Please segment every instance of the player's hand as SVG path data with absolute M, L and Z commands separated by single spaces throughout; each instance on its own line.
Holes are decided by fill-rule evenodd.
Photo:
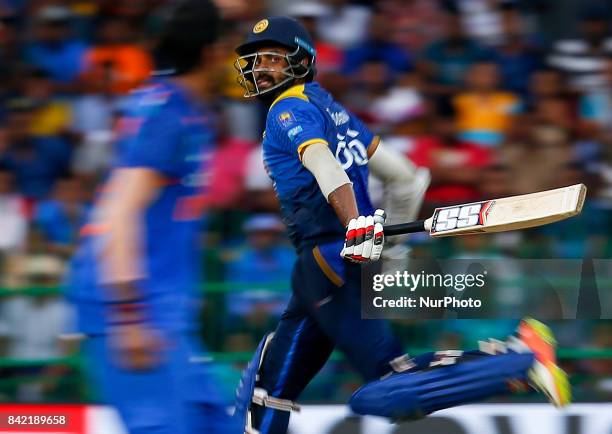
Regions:
M 384 240 L 383 225 L 386 219 L 386 215 L 383 210 L 377 209 L 373 216 L 359 216 L 358 218 L 350 220 L 348 225 L 343 249 L 340 255 L 344 258 L 357 263 L 372 261 L 376 261 L 380 258 L 384 244 Z
M 163 342 L 158 332 L 149 325 L 142 323 L 114 325 L 111 330 L 111 344 L 115 353 L 117 361 L 123 368 L 134 370 L 142 370 L 154 368 L 160 362 L 161 352 L 163 348 Z

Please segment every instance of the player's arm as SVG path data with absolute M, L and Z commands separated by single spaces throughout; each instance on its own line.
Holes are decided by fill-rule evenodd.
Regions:
M 374 222 L 375 216 L 360 216 L 351 182 L 346 173 L 331 152 L 325 139 L 324 126 L 326 121 L 321 112 L 309 102 L 298 98 L 288 98 L 272 107 L 268 115 L 266 130 L 278 149 L 298 158 L 301 162 L 314 176 L 322 193 L 335 212 L 342 225 L 347 228 L 345 239 L 345 246 L 341 254 L 344 258 L 355 261 L 379 260 L 384 240 L 382 229 L 384 211 L 381 210 L 376 217 L 379 222 Z
M 115 354 L 125 367 L 133 369 L 149 368 L 159 360 L 159 351 L 162 345 L 160 336 L 151 320 L 147 290 L 150 284 L 145 258 L 147 241 L 145 237 L 146 229 L 145 215 L 147 210 L 156 199 L 169 180 L 177 179 L 181 176 L 179 151 L 184 135 L 180 108 L 167 103 L 170 94 L 163 90 L 154 89 L 135 100 L 131 110 L 120 123 L 117 161 L 116 168 L 112 173 L 105 202 L 101 206 L 101 219 L 107 227 L 107 237 L 101 253 L 101 283 L 106 289 L 108 318 L 111 327 L 112 345 Z
M 346 173 L 334 157 L 327 144 L 321 143 L 314 143 L 306 148 L 302 155 L 302 163 L 314 176 L 322 193 L 334 210 L 343 226 L 347 227 L 351 219 L 355 219 L 359 217 L 355 196 L 351 182 Z
M 104 204 L 104 211 L 108 228 L 108 240 L 100 259 L 103 265 L 104 274 L 102 282 L 108 291 L 109 320 L 112 326 L 113 345 L 120 363 L 128 369 L 146 369 L 154 365 L 158 359 L 157 354 L 163 344 L 155 331 L 146 325 L 148 321 L 144 296 L 141 284 L 147 276 L 147 272 L 143 269 L 142 252 L 145 241 L 142 237 L 144 212 L 157 196 L 164 178 L 162 174 L 150 168 L 131 167 L 116 169 L 111 178 L 109 187 L 114 190 L 111 196 Z
M 137 282 L 144 280 L 147 276 L 146 270 L 143 269 L 142 252 L 143 241 L 142 236 L 143 219 L 144 213 L 154 199 L 158 196 L 158 192 L 164 181 L 163 175 L 150 168 L 131 167 L 116 169 L 111 177 L 109 188 L 112 193 L 110 198 L 105 204 L 104 212 L 109 232 L 109 237 L 101 258 L 105 266 L 105 274 L 102 278 L 104 283 L 113 289 L 112 300 L 119 301 L 125 299 L 132 299 L 141 297 L 136 288 L 127 288 Z
M 369 170 L 374 176 L 382 181 L 384 185 L 385 195 L 384 207 L 390 217 L 388 223 L 398 223 L 416 220 L 422 202 L 424 194 L 430 182 L 430 174 L 426 168 L 418 168 L 403 154 L 387 146 L 382 142 L 378 142 L 377 147 L 372 150 L 368 163 Z
M 117 168 L 113 171 L 106 189 L 108 193 L 102 207 L 102 218 L 108 227 L 109 237 L 101 257 L 104 268 L 100 281 L 110 288 L 109 299 L 116 302 L 141 299 L 144 294 L 139 294 L 138 286 L 142 284 L 147 275 L 142 258 L 146 240 L 142 239 L 144 232 L 144 214 L 168 180 L 178 177 L 177 159 L 177 150 L 181 143 L 182 131 L 179 111 L 164 102 L 163 98 L 168 98 L 163 94 L 151 93 L 136 102 L 134 111 L 121 122 L 129 127 L 122 137 L 118 147 L 121 151 L 117 159 Z
M 302 163 L 314 176 L 322 193 L 334 210 L 340 221 L 347 230 L 345 245 L 341 255 L 347 259 L 359 262 L 379 259 L 383 246 L 384 239 L 383 234 L 384 212 L 378 210 L 375 216 L 359 216 L 356 200 L 352 185 L 346 173 L 331 152 L 326 143 L 312 143 L 302 153 Z
M 324 134 L 325 117 L 310 102 L 298 99 L 291 98 L 282 101 L 271 109 L 267 120 L 266 132 L 281 150 L 297 157 L 302 163 L 314 176 L 322 193 L 333 208 L 343 226 L 347 227 L 351 219 L 357 218 L 359 214 L 353 189 L 349 178 L 330 150 Z

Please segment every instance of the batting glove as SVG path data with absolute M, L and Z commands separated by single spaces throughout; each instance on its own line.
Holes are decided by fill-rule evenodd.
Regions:
M 348 225 L 343 249 L 340 255 L 344 258 L 357 263 L 372 261 L 376 261 L 380 258 L 384 244 L 384 240 L 383 225 L 386 219 L 386 213 L 381 209 L 377 209 L 373 216 L 363 216 L 350 220 Z

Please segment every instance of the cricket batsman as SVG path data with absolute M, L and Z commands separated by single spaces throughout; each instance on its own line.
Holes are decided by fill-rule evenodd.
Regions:
M 568 378 L 556 364 L 554 339 L 549 329 L 533 319 L 520 322 L 517 334 L 504 343 L 487 344 L 479 351 L 445 351 L 412 357 L 406 356 L 385 321 L 360 319 L 360 277 L 363 268 L 380 259 L 384 244 L 385 211 L 374 209 L 368 195 L 368 173 L 382 179 L 390 199 L 387 211 L 395 221 L 414 218 L 428 181 L 427 174 L 419 173 L 405 157 L 387 147 L 358 119 L 315 82 L 316 53 L 310 35 L 297 21 L 286 17 L 269 17 L 256 23 L 243 44 L 236 48 L 238 77 L 247 97 L 255 96 L 269 105 L 263 144 L 264 161 L 281 204 L 281 212 L 298 255 L 292 275 L 292 297 L 274 333 L 264 338 L 243 375 L 237 396 L 236 415 L 247 433 L 282 434 L 287 433 L 290 411 L 299 408 L 295 401 L 337 346 L 367 383 L 350 398 L 353 412 L 387 417 L 393 420 L 416 419 L 441 409 L 476 401 L 530 387 L 545 393 L 553 404 L 561 407 L 570 401 Z
M 215 43 L 218 34 L 219 16 L 214 4 L 208 0 L 189 0 L 176 5 L 162 32 L 156 54 L 166 71 L 132 94 L 127 114 L 119 121 L 116 162 L 86 225 L 82 229 L 80 244 L 72 261 L 67 282 L 67 292 L 77 311 L 79 328 L 87 337 L 83 347 L 91 375 L 104 400 L 116 408 L 130 434 L 157 434 L 228 433 L 241 432 L 232 426 L 228 406 L 214 380 L 211 367 L 192 334 L 196 323 L 200 258 L 197 245 L 209 163 L 215 139 L 207 106 L 214 72 L 211 66 L 220 60 Z

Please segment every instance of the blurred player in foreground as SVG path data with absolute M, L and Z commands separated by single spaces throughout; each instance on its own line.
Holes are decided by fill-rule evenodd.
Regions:
M 569 387 L 566 376 L 555 364 L 554 339 L 546 326 L 534 320 L 521 321 L 518 334 L 506 343 L 486 343 L 481 351 L 450 351 L 424 354 L 413 358 L 406 356 L 384 320 L 361 320 L 360 297 L 361 273 L 367 264 L 380 258 L 385 240 L 383 232 L 386 212 L 373 209 L 368 193 L 368 173 L 381 178 L 390 198 L 387 210 L 396 221 L 413 219 L 428 181 L 427 175 L 415 171 L 414 166 L 401 155 L 384 146 L 361 121 L 348 111 L 314 81 L 316 55 L 310 35 L 297 21 L 284 17 L 272 17 L 257 22 L 245 42 L 236 49 L 239 56 L 235 64 L 246 96 L 256 96 L 270 105 L 263 142 L 264 161 L 280 201 L 283 216 L 298 254 L 292 277 L 293 296 L 275 332 L 262 341 L 253 360 L 244 373 L 238 393 L 236 416 L 246 424 L 245 432 L 282 434 L 287 431 L 290 410 L 297 408 L 295 401 L 337 346 L 368 383 L 351 397 L 350 407 L 357 413 L 384 416 L 396 420 L 414 419 L 440 409 L 512 392 L 529 384 L 548 395 L 553 404 L 564 405 L 569 401 Z
M 150 434 L 232 433 L 228 408 L 213 378 L 212 369 L 192 334 L 195 324 L 199 277 L 198 233 L 208 170 L 206 166 L 213 150 L 214 138 L 206 105 L 219 50 L 215 44 L 218 35 L 219 17 L 214 4 L 207 0 L 190 0 L 176 5 L 162 32 L 157 51 L 161 66 L 169 68 L 133 93 L 126 116 L 119 123 L 116 162 L 87 224 L 83 229 L 79 248 L 72 262 L 68 280 L 68 293 L 77 308 L 79 328 L 88 336 L 84 348 L 92 376 L 103 398 L 116 407 L 131 434 Z

